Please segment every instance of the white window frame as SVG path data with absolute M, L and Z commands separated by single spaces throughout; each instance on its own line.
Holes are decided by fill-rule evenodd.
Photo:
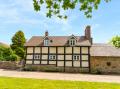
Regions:
M 49 60 L 56 60 L 56 55 L 49 55 Z
M 40 59 L 40 55 L 36 55 L 35 53 L 34 58 L 35 59 Z
M 44 46 L 48 46 L 49 45 L 49 41 L 50 40 L 46 39 L 44 41 Z
M 76 44 L 76 40 L 74 39 L 70 39 L 69 42 L 70 45 L 73 46 Z
M 76 61 L 80 60 L 80 55 L 73 55 L 73 60 Z

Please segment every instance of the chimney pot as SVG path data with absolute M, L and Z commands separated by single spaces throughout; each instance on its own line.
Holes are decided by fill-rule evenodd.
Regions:
M 48 31 L 46 31 L 45 34 L 45 36 L 48 36 Z

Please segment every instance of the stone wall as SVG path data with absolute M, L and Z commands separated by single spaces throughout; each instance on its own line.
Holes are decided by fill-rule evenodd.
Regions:
M 89 69 L 87 68 L 81 68 L 67 67 L 63 68 L 65 67 L 57 67 L 54 65 L 30 65 L 26 64 L 24 68 L 24 70 L 29 71 L 37 71 L 50 72 L 60 72 L 73 73 L 88 73 L 89 71 Z
M 17 63 L 12 61 L 13 62 L 9 61 L 0 61 L 0 69 L 9 69 L 14 70 L 19 68 L 18 64 Z
M 91 67 L 91 71 L 92 73 L 96 73 L 101 74 L 99 73 L 112 74 L 120 74 L 120 57 L 102 57 L 98 56 L 100 57 L 91 57 L 90 61 Z

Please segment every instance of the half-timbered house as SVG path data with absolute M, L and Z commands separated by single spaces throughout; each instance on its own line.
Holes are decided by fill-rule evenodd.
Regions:
M 25 58 L 25 66 L 28 65 L 46 66 L 50 66 L 51 65 L 54 67 L 59 68 L 63 68 L 65 72 L 66 69 L 72 70 L 73 68 L 76 72 L 76 69 L 81 71 L 82 70 L 88 71 L 86 72 L 94 71 L 113 72 L 120 73 L 119 66 L 120 68 L 120 49 L 116 49 L 116 48 L 110 45 L 100 44 L 93 44 L 91 35 L 91 31 L 90 26 L 87 26 L 85 29 L 84 35 L 82 36 L 77 36 L 73 35 L 67 36 L 50 36 L 47 30 L 43 36 L 34 36 L 29 40 L 25 44 L 26 53 Z M 117 61 L 114 61 L 115 60 Z M 115 64 L 116 63 L 118 64 Z
M 87 26 L 85 30 L 85 35 L 83 36 L 77 36 L 73 35 L 69 36 L 49 36 L 49 33 L 46 31 L 44 36 L 34 36 L 25 44 L 26 52 L 26 64 L 39 65 L 54 65 L 60 67 L 71 67 L 86 68 L 90 69 L 90 47 L 92 43 L 92 40 L 90 30 L 90 26 Z

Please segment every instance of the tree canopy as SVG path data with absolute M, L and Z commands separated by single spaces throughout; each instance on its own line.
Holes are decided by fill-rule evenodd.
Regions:
M 14 36 L 12 38 L 12 42 L 11 47 L 12 49 L 19 57 L 24 58 L 24 45 L 26 41 L 24 34 L 21 30 L 17 32 L 16 32 Z
M 115 46 L 115 47 L 120 48 L 120 36 L 115 36 L 111 39 L 110 43 Z
M 79 6 L 78 10 L 79 8 L 79 10 L 84 12 L 84 14 L 87 18 L 91 18 L 92 17 L 92 13 L 93 9 L 97 10 L 99 6 L 99 4 L 100 4 L 102 0 L 38 0 L 33 0 L 33 3 L 35 11 L 40 11 L 42 6 L 43 6 L 45 5 L 47 13 L 46 11 L 46 17 L 50 18 L 54 15 L 60 18 L 65 18 L 66 20 L 67 16 L 67 15 L 61 13 L 61 10 L 67 11 L 67 10 L 71 9 L 71 10 L 76 8 L 76 6 Z M 110 1 L 111 0 L 103 0 L 103 1 L 107 2 L 106 3 Z

